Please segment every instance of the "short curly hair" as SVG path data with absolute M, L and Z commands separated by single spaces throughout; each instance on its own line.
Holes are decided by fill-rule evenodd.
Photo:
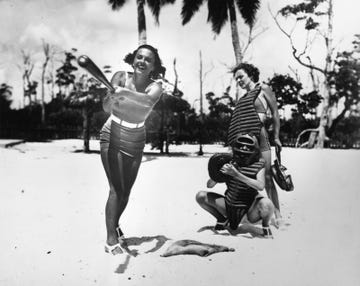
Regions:
M 140 49 L 147 49 L 151 51 L 154 55 L 155 62 L 154 63 L 155 68 L 151 76 L 155 79 L 159 78 L 160 77 L 164 77 L 166 69 L 163 65 L 162 67 L 162 62 L 158 53 L 157 49 L 150 45 L 144 44 L 145 45 L 141 45 L 135 50 L 131 53 L 127 54 L 124 59 L 124 62 L 130 64 L 128 65 L 132 65 L 134 61 L 135 57 L 137 53 Z
M 235 75 L 235 74 L 238 70 L 242 70 L 246 72 L 246 73 L 254 82 L 258 82 L 260 73 L 258 68 L 251 64 L 247 63 L 240 63 L 231 70 L 231 71 L 233 74 L 234 77 Z

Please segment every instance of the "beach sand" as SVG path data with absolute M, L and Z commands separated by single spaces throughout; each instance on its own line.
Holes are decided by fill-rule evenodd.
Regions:
M 24 143 L 6 149 L 0 147 L 0 285 L 64 285 L 68 286 L 97 285 L 245 285 L 317 285 L 360 285 L 360 230 L 358 220 L 360 216 L 359 168 L 360 152 L 355 150 L 313 150 L 284 148 L 282 155 L 283 162 L 293 177 L 295 189 L 292 193 L 278 189 L 284 223 L 279 229 L 272 227 L 274 239 L 260 239 L 247 234 L 229 236 L 225 231 L 217 234 L 205 227 L 214 225 L 214 219 L 197 205 L 194 195 L 200 190 L 206 190 L 208 158 L 215 152 L 227 151 L 221 146 L 203 146 L 205 155 L 200 157 L 195 154 L 199 146 L 171 146 L 172 156 L 158 156 L 147 147 L 137 180 L 132 191 L 129 204 L 122 217 L 121 226 L 130 243 L 130 249 L 139 253 L 136 257 L 125 254 L 113 256 L 104 252 L 105 233 L 104 208 L 108 192 L 107 180 L 97 151 L 87 155 L 81 152 L 82 140 L 58 140 L 50 143 Z M 235 252 L 217 253 L 207 257 L 188 255 L 165 257 L 160 256 L 173 241 L 188 239 L 235 248 Z M 225 188 L 224 184 L 218 184 L 213 190 L 223 194 Z M 99 151 L 98 140 L 90 142 L 92 150 Z

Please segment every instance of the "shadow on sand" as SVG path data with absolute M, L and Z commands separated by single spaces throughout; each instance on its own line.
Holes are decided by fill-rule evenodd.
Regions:
M 163 235 L 158 235 L 156 236 L 131 237 L 126 238 L 123 245 L 122 245 L 126 252 L 125 260 L 124 262 L 119 264 L 115 271 L 115 273 L 120 274 L 125 273 L 126 270 L 130 262 L 132 256 L 133 257 L 137 257 L 139 254 L 139 250 L 133 247 L 135 246 L 139 246 L 144 243 L 153 242 L 151 241 L 156 241 L 156 242 L 155 246 L 148 250 L 144 252 L 145 254 L 155 252 L 161 248 L 166 242 L 171 240 Z M 119 256 L 123 257 L 123 254 Z
M 205 226 L 200 228 L 197 232 L 202 232 L 208 230 L 212 231 L 213 233 L 217 235 L 228 236 L 233 235 L 231 236 L 241 235 L 246 238 L 263 238 L 263 231 L 261 227 L 258 227 L 252 224 L 248 224 L 246 223 L 241 225 L 235 230 L 225 229 L 227 230 L 218 231 L 214 229 L 214 226 Z

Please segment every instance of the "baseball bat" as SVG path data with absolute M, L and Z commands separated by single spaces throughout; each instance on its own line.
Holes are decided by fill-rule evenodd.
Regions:
M 92 76 L 103 84 L 112 92 L 116 91 L 115 90 L 115 89 L 105 76 L 104 74 L 99 68 L 89 57 L 85 55 L 80 55 L 77 61 L 80 67 L 84 68 L 87 72 L 89 72 Z

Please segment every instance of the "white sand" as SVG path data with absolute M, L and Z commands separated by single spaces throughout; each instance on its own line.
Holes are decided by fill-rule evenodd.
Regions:
M 293 177 L 295 191 L 289 193 L 279 190 L 282 212 L 286 224 L 280 229 L 273 229 L 274 240 L 254 238 L 247 234 L 237 236 L 215 235 L 209 230 L 197 233 L 200 228 L 214 224 L 214 219 L 196 205 L 194 198 L 197 191 L 206 188 L 208 158 L 213 152 L 227 150 L 219 146 L 204 146 L 205 156 L 145 156 L 127 208 L 122 218 L 122 227 L 127 237 L 137 238 L 138 245 L 129 247 L 140 252 L 136 258 L 126 255 L 112 256 L 104 252 L 103 245 L 105 240 L 104 207 L 107 197 L 107 181 L 100 162 L 99 153 L 87 154 L 72 152 L 82 147 L 81 140 L 61 140 L 50 143 L 25 143 L 8 149 L 0 148 L 0 285 L 65 285 L 69 286 L 96 285 L 269 285 L 347 285 L 360 285 L 360 207 L 360 175 L 359 170 L 360 152 L 353 150 L 322 150 L 284 149 L 282 157 Z M 172 240 L 192 239 L 207 243 L 213 243 L 235 248 L 235 252 L 214 254 L 208 257 L 184 255 L 165 258 L 160 257 Z M 199 146 L 172 146 L 172 152 L 196 152 Z M 156 242 L 162 242 L 165 238 L 172 239 L 160 247 L 156 249 Z M 91 148 L 98 151 L 98 141 L 91 141 Z M 215 191 L 224 192 L 224 186 L 215 186 Z

